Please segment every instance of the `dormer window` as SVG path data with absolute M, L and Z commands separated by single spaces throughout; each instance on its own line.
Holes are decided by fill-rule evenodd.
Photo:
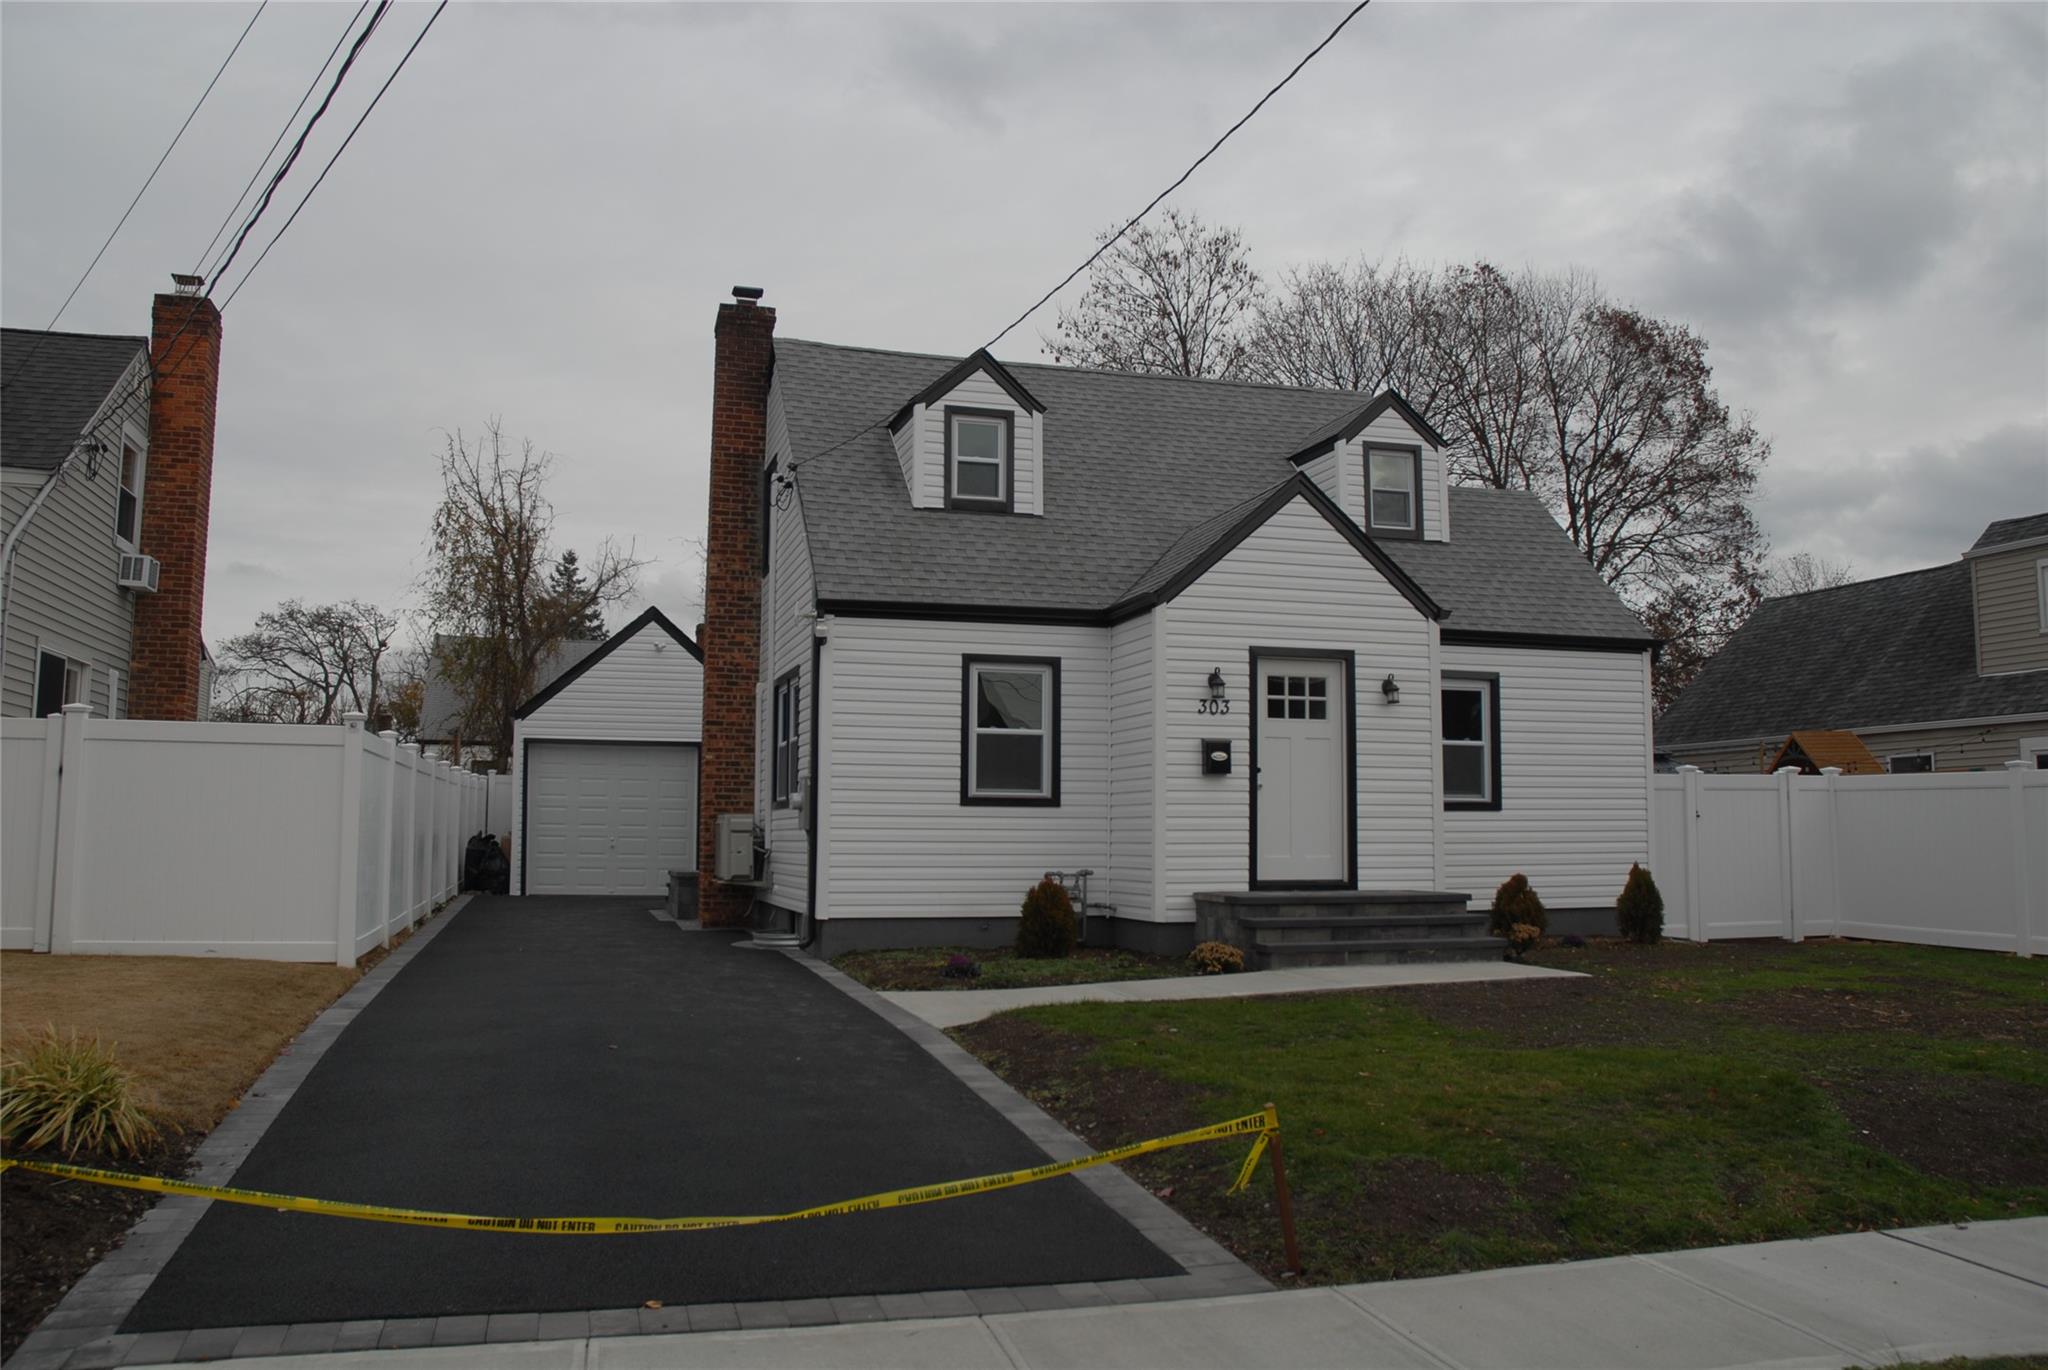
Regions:
M 1421 476 L 1421 454 L 1419 448 L 1397 448 L 1374 446 L 1366 449 L 1369 487 L 1368 504 L 1371 533 L 1418 537 Z
M 954 507 L 1009 511 L 1014 502 L 1012 461 L 1014 417 L 1007 412 L 946 408 L 947 502 Z

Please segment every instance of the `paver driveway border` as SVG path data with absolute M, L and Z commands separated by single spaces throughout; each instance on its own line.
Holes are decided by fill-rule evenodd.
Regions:
M 459 1315 L 129 1333 L 117 1330 L 208 1209 L 211 1201 L 169 1195 L 145 1213 L 119 1247 L 89 1271 L 7 1362 L 4 1370 L 87 1370 L 265 1355 L 548 1341 L 570 1338 L 813 1326 L 1068 1309 L 1269 1292 L 1274 1286 L 1118 1169 L 1101 1167 L 1072 1175 L 1184 1271 L 1172 1277 L 804 1299 L 528 1314 Z M 291 1043 L 194 1154 L 196 1183 L 227 1185 L 299 1086 L 344 1029 L 470 901 L 463 894 L 357 982 Z M 938 1030 L 822 962 L 793 950 L 783 952 L 910 1038 L 1054 1160 L 1079 1157 L 1093 1150 Z M 733 954 L 774 954 L 738 946 Z

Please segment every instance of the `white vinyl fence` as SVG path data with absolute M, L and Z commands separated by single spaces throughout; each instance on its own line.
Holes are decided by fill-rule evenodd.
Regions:
M 1789 767 L 1773 775 L 1715 775 L 1690 767 L 1652 777 L 1653 870 L 1665 900 L 1667 935 L 1703 941 L 1724 938 L 1838 936 L 2048 955 L 2048 772 L 2016 761 L 1992 772 L 1849 776 L 1829 767 L 1819 776 L 1802 776 Z
M 418 747 L 364 731 L 360 714 L 341 727 L 103 720 L 77 704 L 46 720 L 0 721 L 0 947 L 55 952 L 204 955 L 353 964 L 362 954 L 408 928 L 458 890 L 466 840 L 486 824 L 487 780 L 420 757 Z

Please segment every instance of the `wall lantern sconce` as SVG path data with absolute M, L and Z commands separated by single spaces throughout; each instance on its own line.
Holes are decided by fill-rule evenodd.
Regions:
M 1390 705 L 1398 704 L 1400 697 L 1400 688 L 1393 674 L 1389 672 L 1383 680 L 1380 687 L 1385 702 Z
M 1207 682 L 1209 697 L 1212 701 L 1220 701 L 1226 698 L 1227 694 L 1226 681 L 1219 667 L 1212 669 Z

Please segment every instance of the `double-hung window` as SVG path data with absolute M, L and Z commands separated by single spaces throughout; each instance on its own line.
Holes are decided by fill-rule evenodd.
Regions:
M 954 507 L 1008 509 L 1013 505 L 1012 461 L 1013 417 L 1005 413 L 950 408 L 946 409 L 948 502 Z
M 1419 449 L 1369 447 L 1366 453 L 1370 531 L 1374 533 L 1417 536 L 1421 530 L 1419 513 L 1421 461 Z
M 967 657 L 963 658 L 964 704 L 962 799 L 969 803 L 1058 804 L 1059 795 L 1059 663 L 1055 660 L 1006 657 Z
M 1447 674 L 1441 689 L 1443 790 L 1447 809 L 1498 809 L 1500 805 L 1500 774 L 1498 680 L 1492 677 L 1454 677 Z
M 793 669 L 778 679 L 773 690 L 773 749 L 771 761 L 772 775 L 771 787 L 773 804 L 778 808 L 787 808 L 799 791 L 798 766 L 800 755 L 797 730 L 800 711 L 800 675 Z
M 139 546 L 139 525 L 144 476 L 143 458 L 134 445 L 124 444 L 122 451 L 116 525 L 117 536 L 130 550 Z

